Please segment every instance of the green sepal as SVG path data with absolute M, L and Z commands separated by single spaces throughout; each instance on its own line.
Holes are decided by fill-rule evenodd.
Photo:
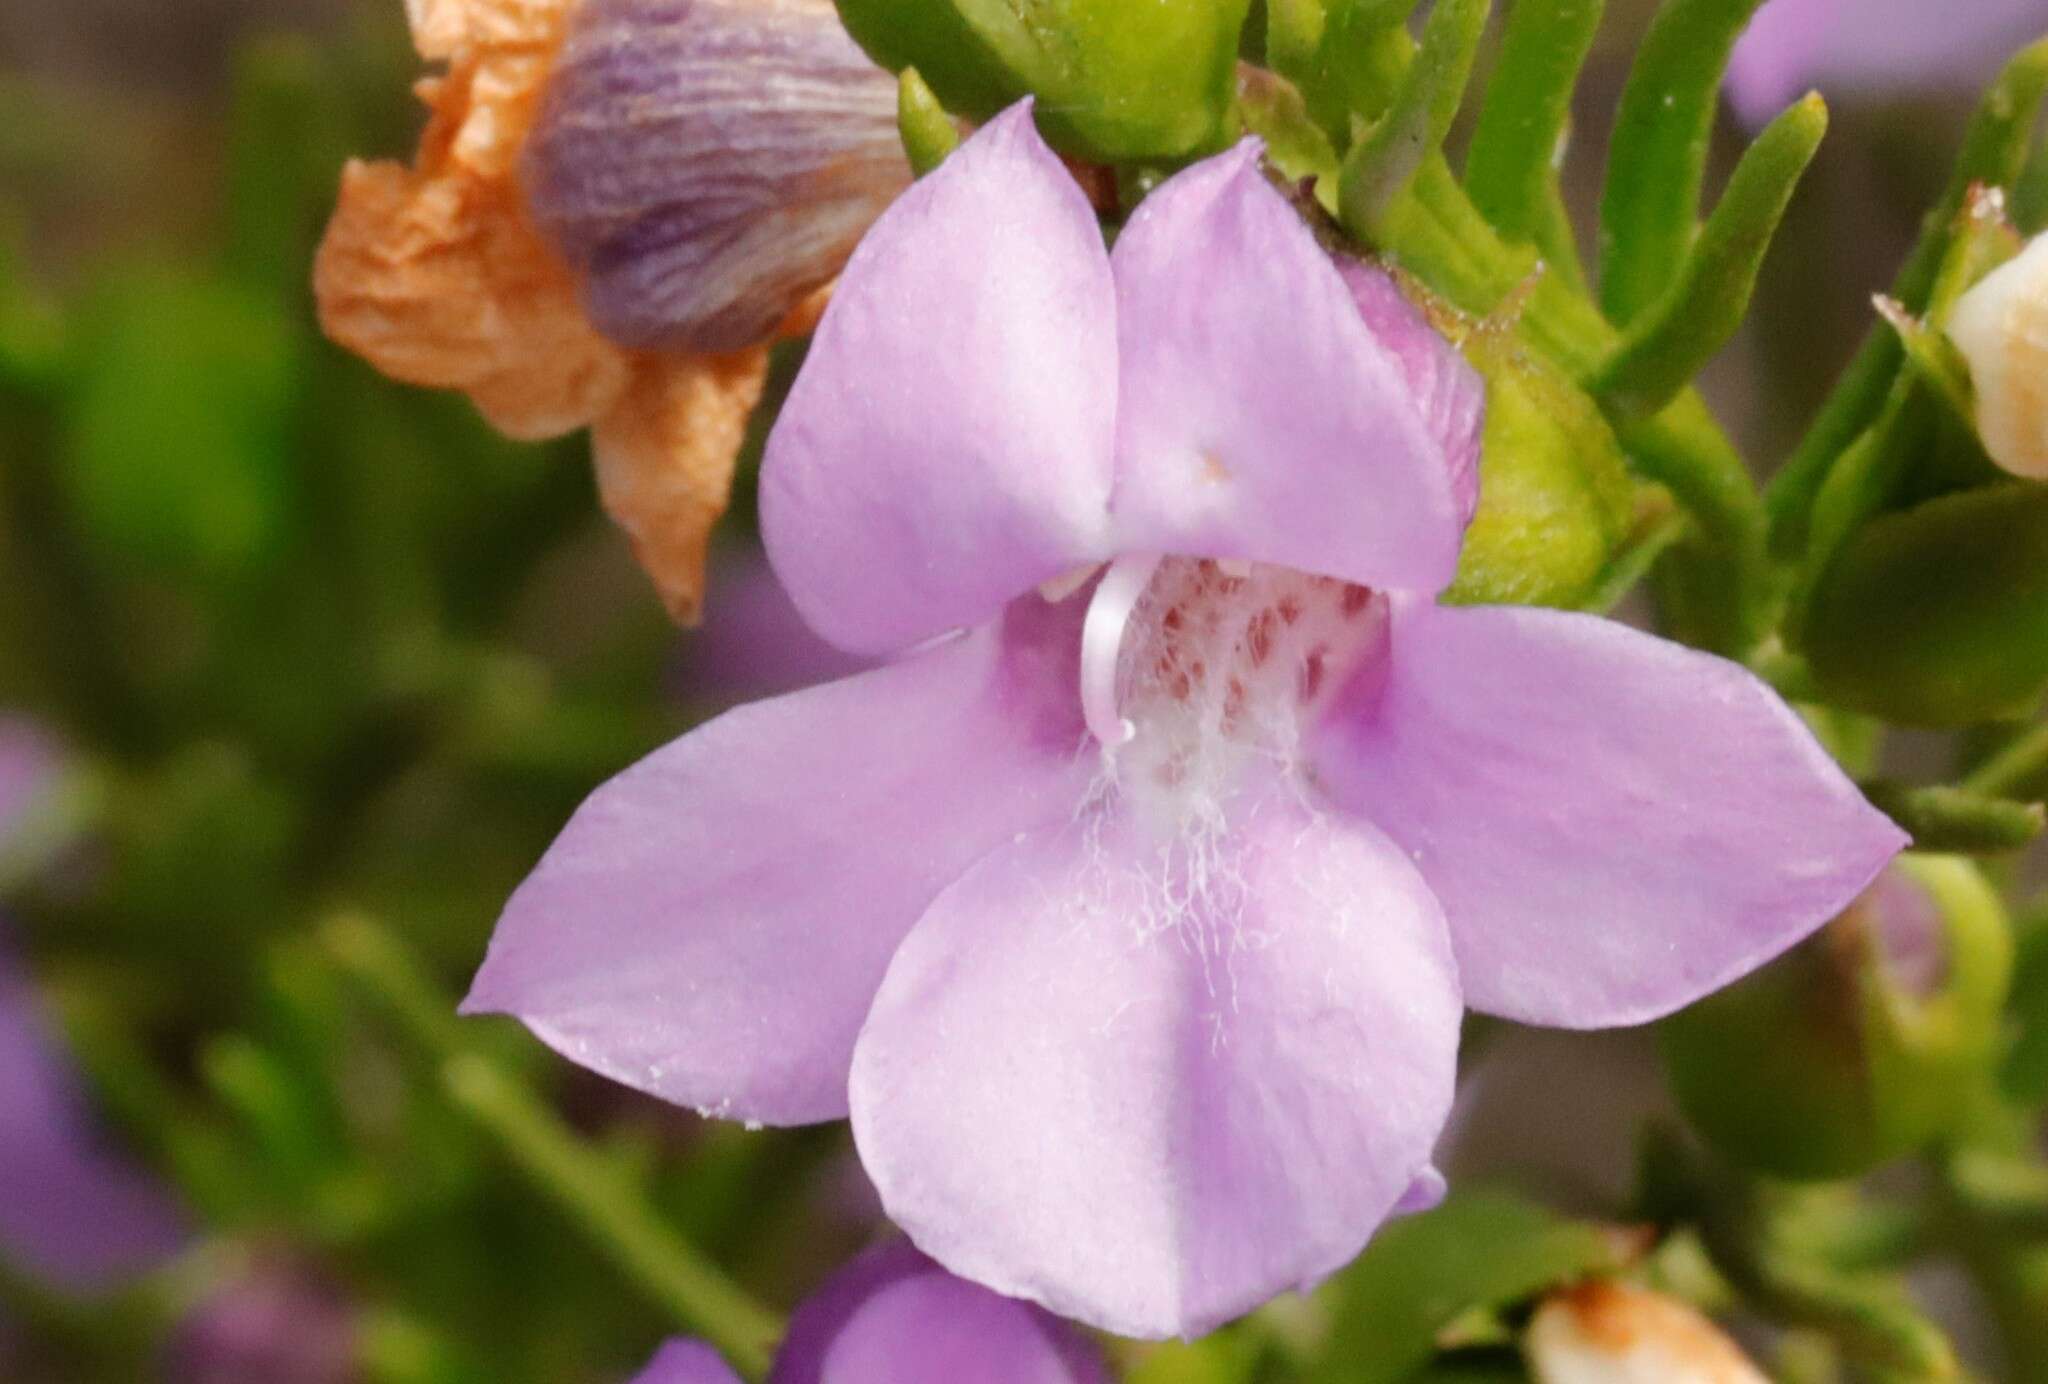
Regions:
M 1963 492 L 1877 519 L 1844 543 L 1833 563 L 1813 588 L 1802 624 L 1802 648 L 1820 688 L 1842 705 L 1908 724 L 1963 725 L 2025 714 L 2048 686 L 2048 489 L 2028 484 L 2010 484 Z
M 1320 126 L 1310 117 L 1303 94 L 1289 80 L 1265 69 L 1246 67 L 1239 74 L 1239 108 L 1246 127 L 1265 142 L 1267 160 L 1290 180 L 1312 182 L 1324 211 L 1334 214 L 1338 159 L 1334 146 Z
M 1482 446 L 1478 508 L 1467 533 L 1458 573 L 1444 599 L 1456 603 L 1579 606 L 1592 594 L 1634 528 L 1636 490 L 1612 431 L 1590 398 L 1555 367 L 1521 350 L 1504 334 L 1480 331 L 1464 343 L 1465 354 L 1486 379 L 1488 404 Z
M 960 144 L 959 132 L 937 96 L 914 66 L 907 66 L 900 73 L 898 91 L 898 130 L 905 153 L 915 176 L 921 177 L 935 169 Z
M 1340 153 L 1350 147 L 1358 128 L 1379 119 L 1393 102 L 1414 57 L 1415 44 L 1402 21 L 1414 6 L 1413 0 L 1334 0 L 1268 0 L 1268 59 L 1273 69 L 1293 82 L 1302 93 L 1309 111 Z
M 1110 0 L 837 0 L 848 31 L 877 62 L 895 72 L 914 65 L 948 110 L 982 120 L 1026 95 L 1038 97 L 1037 120 L 1048 139 L 1067 153 L 1110 162 L 1192 156 L 1223 141 L 1232 100 L 1237 50 L 1249 0 L 1149 0 L 1143 6 Z
M 1346 156 L 1340 179 L 1340 216 L 1347 228 L 1362 239 L 1377 240 L 1387 212 L 1406 195 L 1426 160 L 1438 154 L 1463 98 L 1490 7 L 1489 0 L 1438 0 L 1432 8 L 1419 47 L 1389 107 L 1367 138 L 1355 145 Z

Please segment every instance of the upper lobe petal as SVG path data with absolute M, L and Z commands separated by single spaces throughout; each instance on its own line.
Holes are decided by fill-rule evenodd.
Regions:
M 1024 103 L 992 121 L 885 212 L 852 256 L 768 444 L 762 478 L 762 522 L 770 557 L 804 617 L 826 638 L 856 652 L 889 652 L 951 627 L 980 623 L 1011 598 L 1084 562 L 1105 558 L 1116 382 L 1114 292 L 1097 222 L 1079 187 L 1037 136 Z
M 1330 790 L 1405 847 L 1442 901 L 1471 1006 L 1521 1021 L 1584 1028 L 1648 1021 L 1683 1006 L 1767 961 L 1848 905 L 1906 839 L 1865 800 L 1787 706 L 1740 666 L 1595 617 L 1534 608 L 1435 608 L 1419 602 L 1398 606 L 1387 674 L 1376 703 L 1331 726 L 1317 763 Z
M 1050 608 L 1033 596 L 989 626 L 892 666 L 725 714 L 626 771 L 590 797 L 508 905 L 465 1009 L 513 1013 L 564 1055 L 633 1087 L 718 1114 L 776 1124 L 842 1117 L 851 1046 L 894 948 L 935 896 L 981 855 L 1018 832 L 1073 811 L 1093 769 L 1075 754 L 1085 734 L 1073 691 L 1081 600 Z
M 1452 476 L 1469 458 L 1453 458 L 1437 428 L 1434 401 L 1419 397 L 1397 351 L 1371 329 L 1333 261 L 1260 171 L 1255 141 L 1178 174 L 1143 202 L 1119 238 L 1113 253 L 1121 377 L 1113 512 L 1121 549 L 1264 561 L 1389 589 L 1440 590 L 1455 572 L 1462 525 Z
M 852 1084 L 854 1136 L 891 1216 L 952 1271 L 1127 1336 L 1196 1335 L 1282 1291 L 1311 1283 L 1350 1259 L 1423 1170 L 1450 1102 L 1461 1004 L 1438 905 L 1402 855 L 1369 827 L 1314 813 L 1282 789 L 1238 813 L 1223 834 L 1164 843 L 1114 808 L 1029 834 L 990 856 L 940 897 L 897 953 L 856 1051 Z

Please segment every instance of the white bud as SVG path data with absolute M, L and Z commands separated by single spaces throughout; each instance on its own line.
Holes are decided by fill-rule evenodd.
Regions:
M 2048 479 L 2048 235 L 2031 241 L 2019 256 L 1989 273 L 1959 299 L 1947 324 L 1948 334 L 1969 365 L 1975 391 L 1977 427 L 1988 454 L 2004 470 L 2028 478 Z
M 1526 1332 L 1524 1348 L 1536 1384 L 1768 1384 L 1767 1378 L 1713 1322 L 1690 1307 L 1668 1296 L 1614 1282 L 1592 1282 L 1553 1296 L 1538 1309 Z

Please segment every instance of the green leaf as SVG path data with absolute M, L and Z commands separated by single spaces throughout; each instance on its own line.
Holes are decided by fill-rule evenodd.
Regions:
M 222 280 L 157 275 L 124 280 L 109 291 L 83 337 L 79 379 L 66 408 L 68 458 L 60 473 L 76 521 L 101 552 L 137 566 L 186 577 L 228 579 L 245 577 L 281 548 L 296 499 L 291 424 L 299 382 L 301 341 L 282 305 L 271 296 Z
M 1600 373 L 1595 389 L 1609 408 L 1633 416 L 1651 416 L 1670 402 L 1726 343 L 1745 317 L 1761 264 L 1793 192 L 1825 133 L 1828 115 L 1819 95 L 1810 95 L 1777 117 L 1747 150 L 1671 288 L 1654 308 L 1642 313 Z
M 1250 0 L 1154 0 L 1139 6 L 1121 0 L 837 0 L 848 31 L 879 63 L 895 72 L 914 65 L 948 109 L 981 120 L 1028 94 L 1038 97 L 1036 116 L 1047 137 L 1066 152 L 1110 162 L 1187 157 L 1222 142 L 1233 93 L 1236 54 Z
M 1841 704 L 1911 724 L 1958 725 L 2008 717 L 2029 711 L 2048 684 L 2048 489 L 2018 483 L 1965 492 L 1878 519 L 1850 540 L 1814 589 L 1803 626 L 1803 648 L 1819 684 Z
M 1490 0 L 1436 0 L 1425 27 L 1420 47 L 1389 108 L 1369 137 L 1351 150 L 1344 163 L 1339 188 L 1340 216 L 1347 228 L 1362 239 L 1374 239 L 1390 208 L 1407 193 L 1426 159 L 1438 153 L 1461 104 L 1490 8 Z
M 1508 1193 L 1463 1192 L 1434 1210 L 1384 1226 L 1359 1260 L 1336 1280 L 1330 1337 L 1321 1364 L 1306 1375 L 1311 1384 L 1395 1384 L 1428 1365 L 1437 1353 L 1438 1332 L 1472 1308 L 1505 1307 L 1588 1276 L 1615 1272 L 1624 1266 L 1615 1240 L 1596 1226 L 1569 1220 Z
M 1887 780 L 1872 780 L 1859 785 L 1868 799 L 1912 837 L 1918 850 L 1987 855 L 2021 848 L 2039 836 L 2044 826 L 2044 809 L 2040 803 L 2024 803 L 1949 786 L 1910 786 Z
M 1547 260 L 1576 283 L 1583 278 L 1571 229 L 1559 196 L 1557 166 L 1567 133 L 1573 90 L 1602 18 L 1605 0 L 1516 0 L 1505 24 L 1499 56 L 1487 89 L 1465 164 L 1465 185 L 1476 207 L 1507 237 L 1540 246 Z
M 1654 19 L 1637 54 L 1617 110 L 1601 207 L 1600 282 L 1602 305 L 1617 324 L 1627 325 L 1663 297 L 1683 264 L 1693 239 L 1721 77 L 1737 38 L 1761 0 L 1667 0 Z

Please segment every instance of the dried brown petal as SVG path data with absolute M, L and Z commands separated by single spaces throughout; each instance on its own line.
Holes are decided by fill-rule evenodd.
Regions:
M 405 0 L 416 49 L 428 61 L 454 59 L 473 49 L 547 46 L 555 42 L 577 0 Z
M 472 177 L 420 174 L 396 164 L 355 162 L 344 170 L 339 203 L 315 262 L 314 286 L 324 331 L 396 380 L 468 392 L 496 428 L 518 439 L 539 439 L 574 431 L 609 411 L 626 388 L 630 369 L 627 356 L 595 333 L 581 312 L 571 278 L 524 223 L 512 188 Z
M 674 618 L 685 624 L 696 623 L 703 597 L 705 560 L 711 528 L 727 506 L 734 466 L 766 377 L 767 349 L 756 348 L 725 356 L 644 356 L 621 403 L 592 430 L 593 454 L 604 507 L 631 539 L 635 552 Z

